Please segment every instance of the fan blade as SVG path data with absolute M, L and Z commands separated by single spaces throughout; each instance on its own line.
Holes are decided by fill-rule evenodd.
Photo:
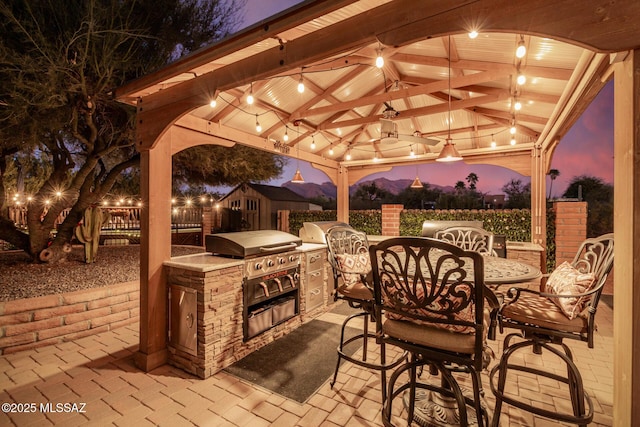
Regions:
M 401 134 L 403 135 L 398 135 L 398 139 L 401 141 L 427 145 L 432 146 L 434 146 L 441 142 L 441 141 L 433 139 L 428 138 L 424 138 L 411 135 L 407 135 Z

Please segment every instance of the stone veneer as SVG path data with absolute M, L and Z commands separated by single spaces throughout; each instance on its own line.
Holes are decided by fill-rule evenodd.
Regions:
M 55 344 L 106 331 L 139 321 L 139 281 L 125 283 L 79 291 L 11 301 L 0 302 L 0 354 L 7 354 L 27 349 Z
M 305 304 L 305 281 L 301 278 L 305 277 L 306 254 L 302 254 L 299 287 L 299 314 L 244 342 L 243 337 L 243 295 L 242 284 L 243 274 L 241 265 L 203 272 L 176 267 L 167 267 L 169 285 L 179 285 L 197 291 L 197 355 L 193 355 L 177 347 L 169 345 L 169 363 L 201 378 L 207 378 L 260 348 L 289 333 L 306 321 L 324 312 L 330 301 L 325 291 L 325 303 L 307 314 Z M 325 275 L 325 288 L 327 285 L 327 280 Z

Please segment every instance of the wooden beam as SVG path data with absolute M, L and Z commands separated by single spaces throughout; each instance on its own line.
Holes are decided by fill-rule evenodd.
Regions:
M 414 96 L 423 95 L 445 90 L 448 90 L 449 86 L 448 80 L 440 80 L 420 86 L 363 97 L 356 99 L 343 102 L 339 104 L 311 109 L 299 112 L 296 118 L 327 114 L 341 111 L 345 111 L 364 106 L 381 103 Z M 494 81 L 509 76 L 506 74 L 492 71 L 488 71 L 455 78 L 451 78 L 451 88 L 458 88 L 462 86 L 472 85 Z
M 504 99 L 504 95 L 488 95 L 464 100 L 459 100 L 451 103 L 451 109 L 452 111 L 486 103 L 493 103 Z M 322 130 L 332 129 L 340 127 L 346 127 L 365 124 L 374 122 L 380 119 L 383 115 L 379 114 L 356 119 L 346 120 L 337 122 L 322 124 L 318 128 Z M 449 111 L 449 105 L 445 103 L 403 111 L 403 116 L 409 117 L 414 116 L 427 115 L 441 113 Z

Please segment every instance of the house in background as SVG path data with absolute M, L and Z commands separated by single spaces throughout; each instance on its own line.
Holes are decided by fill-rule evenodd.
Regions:
M 223 217 L 222 224 L 228 224 L 227 231 L 252 230 L 277 229 L 277 214 L 279 210 L 323 210 L 320 206 L 312 203 L 288 188 L 250 183 L 243 183 L 233 189 L 219 201 L 220 207 L 230 216 L 227 220 Z
M 498 194 L 496 195 L 484 195 L 484 207 L 488 209 L 503 209 L 505 204 L 505 194 Z

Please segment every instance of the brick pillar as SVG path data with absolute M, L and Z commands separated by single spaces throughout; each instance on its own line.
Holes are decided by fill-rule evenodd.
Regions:
M 382 236 L 400 236 L 400 214 L 404 207 L 402 204 L 387 204 L 382 206 Z
M 204 206 L 202 209 L 202 238 L 200 241 L 202 242 L 202 246 L 204 246 L 205 238 L 206 235 L 211 233 L 212 228 L 214 224 L 213 223 L 214 218 L 212 206 Z
M 555 238 L 556 248 L 556 265 L 560 265 L 564 261 L 571 261 L 574 257 L 581 243 L 586 239 L 587 233 L 587 202 L 555 202 L 554 207 L 556 214 L 556 234 Z

